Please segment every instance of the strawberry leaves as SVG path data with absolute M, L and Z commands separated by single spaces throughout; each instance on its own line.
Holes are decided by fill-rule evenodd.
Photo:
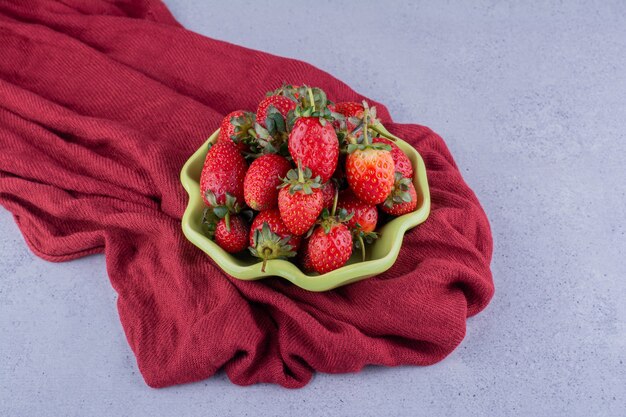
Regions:
M 284 156 L 289 156 L 287 141 L 289 136 L 288 124 L 285 118 L 275 106 L 271 105 L 268 108 L 264 126 L 257 122 L 255 123 L 253 135 L 255 139 L 255 143 L 251 147 L 252 154 L 260 155 L 261 154 L 275 153 Z M 288 113 L 288 119 L 290 114 L 293 114 L 293 110 Z
M 386 130 L 382 125 L 376 114 L 376 107 L 369 107 L 368 103 L 364 100 L 362 103 L 363 107 L 363 113 L 356 116 L 349 116 L 344 121 L 339 124 L 339 131 L 345 131 L 346 136 L 356 138 L 361 136 L 363 132 L 364 139 L 367 144 L 367 134 L 371 137 L 379 135 L 393 141 L 397 141 L 397 138 Z M 352 127 L 351 131 L 348 126 Z
M 226 193 L 225 202 L 224 204 L 218 204 L 215 194 L 212 191 L 208 190 L 206 192 L 206 198 L 210 205 L 208 209 L 218 219 L 225 219 L 226 228 L 230 233 L 230 217 L 231 213 L 236 214 L 241 211 L 241 207 L 238 201 L 232 194 Z M 205 212 L 205 217 L 209 218 L 206 214 Z
M 332 228 L 338 224 L 346 223 L 353 217 L 354 213 L 349 213 L 346 209 L 342 208 L 337 211 L 337 207 L 339 195 L 338 190 L 336 190 L 331 211 L 326 208 L 323 209 L 316 223 L 322 227 L 324 231 L 324 233 L 328 234 Z
M 240 143 L 249 144 L 253 143 L 254 139 L 251 132 L 254 126 L 256 117 L 254 113 L 249 112 L 245 112 L 239 116 L 235 116 L 231 117 L 230 122 L 234 128 L 233 133 L 230 137 L 235 143 Z
M 261 229 L 255 229 L 252 240 L 252 244 L 249 248 L 250 253 L 254 256 L 263 260 L 262 268 L 261 269 L 264 273 L 267 261 L 271 259 L 286 259 L 290 257 L 294 257 L 296 254 L 293 247 L 289 244 L 291 236 L 280 237 L 277 233 L 272 232 L 268 223 L 264 222 Z
M 219 218 L 215 214 L 211 208 L 205 207 L 203 211 L 203 215 L 201 220 L 202 230 L 206 236 L 210 238 L 210 239 L 214 239 L 216 229 Z
M 379 236 L 379 234 L 375 232 L 363 232 L 357 222 L 357 226 L 352 232 L 353 236 L 354 248 L 361 251 L 362 261 L 365 261 L 366 257 L 365 244 L 372 244 Z
M 279 185 L 278 188 L 288 187 L 289 193 L 292 195 L 298 192 L 302 192 L 305 194 L 309 195 L 313 193 L 313 189 L 320 189 L 322 186 L 320 175 L 312 179 L 312 171 L 307 167 L 302 169 L 300 161 L 298 161 L 298 168 L 288 171 L 286 176 L 283 180 L 283 184 Z
M 327 98 L 326 94 L 322 89 L 315 87 L 309 87 L 304 85 L 298 89 L 299 99 L 299 103 L 294 112 L 295 117 L 313 117 L 318 118 L 321 125 L 323 126 L 328 122 L 340 121 L 344 119 L 343 115 L 333 111 L 329 108 L 329 104 L 331 104 Z
M 288 98 L 296 102 L 299 95 L 298 91 L 300 87 L 289 84 L 283 83 L 283 85 L 277 89 L 272 91 L 268 91 L 266 94 L 267 97 L 276 96 L 283 96 Z
M 395 174 L 395 181 L 393 190 L 384 202 L 384 206 L 388 208 L 392 208 L 395 204 L 399 204 L 411 202 L 412 198 L 410 192 L 411 179 L 403 177 L 401 173 L 397 172 Z
M 370 144 L 356 143 L 351 143 L 347 145 L 347 153 L 352 153 L 356 151 L 357 150 L 364 150 L 368 148 L 381 150 L 390 151 L 393 149 L 390 145 L 383 143 L 374 143 Z

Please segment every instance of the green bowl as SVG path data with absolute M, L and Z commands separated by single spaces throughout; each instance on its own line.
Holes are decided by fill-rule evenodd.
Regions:
M 237 279 L 246 280 L 256 280 L 273 276 L 279 276 L 306 290 L 315 291 L 324 291 L 371 277 L 388 270 L 397 259 L 405 232 L 425 221 L 430 211 L 430 196 L 424 162 L 420 155 L 412 146 L 398 138 L 396 144 L 410 159 L 415 172 L 414 183 L 418 198 L 418 206 L 416 211 L 393 219 L 378 229 L 380 236 L 372 245 L 368 245 L 366 253 L 366 261 L 362 261 L 360 252 L 356 251 L 345 266 L 322 275 L 304 273 L 295 264 L 285 260 L 269 260 L 263 273 L 261 269 L 261 262 L 247 253 L 234 255 L 227 252 L 203 234 L 201 222 L 204 206 L 200 191 L 199 180 L 209 144 L 216 140 L 219 129 L 193 154 L 185 164 L 181 173 L 181 181 L 189 196 L 189 202 L 182 219 L 182 228 L 187 239 L 210 256 L 223 271 Z M 378 125 L 378 130 L 384 130 L 383 125 Z

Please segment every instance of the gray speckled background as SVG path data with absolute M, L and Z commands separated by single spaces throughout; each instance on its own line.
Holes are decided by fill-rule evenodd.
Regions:
M 465 176 L 481 200 L 492 223 L 495 245 L 493 265 L 497 293 L 488 309 L 468 322 L 468 334 L 462 345 L 445 361 L 430 367 L 369 368 L 356 375 L 317 375 L 308 387 L 294 391 L 272 386 L 236 387 L 222 374 L 204 382 L 155 391 L 144 385 L 117 318 L 114 292 L 109 285 L 102 255 L 63 264 L 51 264 L 32 256 L 7 211 L 0 210 L 0 416 L 168 415 L 265 415 L 416 416 L 421 415 L 626 416 L 626 5 L 623 1 L 533 2 L 389 2 L 384 6 L 365 1 L 341 6 L 324 1 L 302 2 L 282 1 L 264 5 L 251 0 L 231 1 L 218 7 L 202 1 L 167 0 L 172 12 L 186 27 L 212 37 L 303 60 L 325 69 L 366 95 L 387 104 L 396 121 L 426 124 L 444 136 Z

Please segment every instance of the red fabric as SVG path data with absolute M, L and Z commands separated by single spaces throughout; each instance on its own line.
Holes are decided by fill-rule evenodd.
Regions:
M 29 246 L 38 256 L 51 261 L 65 261 L 95 253 L 105 253 L 109 277 L 117 293 L 120 318 L 144 379 L 150 386 L 161 387 L 207 378 L 223 367 L 232 382 L 243 385 L 265 382 L 300 388 L 310 380 L 314 371 L 335 373 L 359 371 L 364 365 L 429 365 L 446 357 L 464 338 L 466 318 L 482 310 L 494 294 L 489 265 L 493 247 L 488 223 L 476 197 L 464 182 L 442 139 L 425 126 L 393 124 L 386 109 L 379 105 L 379 114 L 389 130 L 412 143 L 422 154 L 427 166 L 433 201 L 431 218 L 407 235 L 397 263 L 384 275 L 325 293 L 310 293 L 277 278 L 256 282 L 241 282 L 224 275 L 202 252 L 184 240 L 179 223 L 187 200 L 178 179 L 180 167 L 227 113 L 238 108 L 253 110 L 265 91 L 286 82 L 320 85 L 335 100 L 359 100 L 364 98 L 339 81 L 306 63 L 274 56 L 206 38 L 183 29 L 160 2 L 145 0 L 62 0 L 0 1 L 0 203 L 12 212 Z

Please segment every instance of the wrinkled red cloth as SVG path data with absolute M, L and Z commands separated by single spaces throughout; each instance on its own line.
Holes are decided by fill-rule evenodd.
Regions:
M 259 282 L 243 282 L 224 275 L 206 255 L 185 240 L 179 223 L 188 199 L 178 180 L 181 167 L 230 110 L 255 108 L 265 91 L 287 82 L 320 86 L 336 101 L 364 99 L 340 81 L 303 62 L 278 57 L 199 36 L 180 27 L 162 3 L 149 0 L 65 0 L 57 2 L 38 0 L 0 0 L 0 203 L 12 212 L 29 247 L 40 257 L 56 262 L 104 252 L 111 283 L 117 292 L 120 319 L 146 383 L 156 388 L 203 379 L 223 368 L 233 383 L 244 385 L 267 381 L 289 387 L 305 386 L 315 371 L 330 373 L 354 372 L 366 365 L 430 365 L 446 357 L 464 338 L 466 318 L 484 309 L 494 292 L 490 269 L 492 242 L 488 221 L 472 190 L 466 185 L 442 139 L 425 126 L 394 124 L 384 106 L 378 105 L 379 114 L 390 131 L 410 142 L 425 158 L 432 195 L 431 218 L 407 234 L 398 261 L 386 274 L 325 293 L 310 293 L 276 277 Z

